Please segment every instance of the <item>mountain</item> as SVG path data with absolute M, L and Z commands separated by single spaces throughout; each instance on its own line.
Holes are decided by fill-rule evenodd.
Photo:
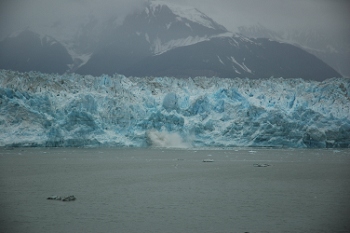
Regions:
M 259 78 L 279 77 L 312 79 L 320 81 L 329 78 L 341 76 L 338 72 L 315 56 L 296 46 L 267 39 L 251 39 L 242 35 L 228 32 L 226 28 L 220 25 L 203 13 L 196 9 L 158 1 L 147 1 L 143 8 L 128 15 L 121 24 L 115 24 L 116 18 L 112 18 L 105 22 L 98 22 L 93 17 L 77 30 L 77 34 L 69 40 L 52 36 L 60 46 L 65 48 L 71 59 L 67 59 L 61 55 L 57 57 L 57 67 L 67 66 L 69 63 L 69 72 L 73 72 L 86 75 L 95 75 L 120 73 L 130 76 L 173 76 L 177 77 L 200 76 L 238 77 Z M 41 66 L 32 66 L 32 69 L 45 72 L 49 66 L 46 62 Z M 26 59 L 27 54 L 23 59 L 20 54 L 13 53 L 14 61 Z M 5 61 L 0 63 L 0 68 L 16 69 L 16 67 L 5 66 Z M 15 50 L 16 46 L 10 47 L 5 46 L 7 54 Z M 55 54 L 48 50 L 41 57 L 48 57 Z M 15 62 L 18 70 L 23 70 L 22 63 Z M 10 37 L 7 41 L 14 41 L 18 37 Z M 36 56 L 35 50 L 30 50 L 31 56 Z M 60 68 L 58 73 L 63 73 L 66 69 Z M 30 69 L 30 66 L 24 70 Z
M 72 58 L 64 46 L 52 37 L 46 36 L 41 36 L 38 34 L 31 31 L 25 30 L 16 35 L 9 37 L 0 42 L 0 64 L 2 69 L 7 69 L 21 71 L 30 71 L 34 70 L 49 73 L 63 73 L 69 70 L 69 64 L 72 64 Z
M 211 36 L 227 32 L 224 27 L 216 23 L 206 15 L 195 9 L 183 7 L 159 1 L 151 1 L 146 4 L 142 11 L 136 12 L 127 16 L 122 25 L 116 28 L 111 32 L 105 36 L 103 44 L 105 45 L 93 53 L 90 60 L 83 66 L 77 70 L 78 73 L 85 74 L 99 75 L 103 73 L 112 74 L 117 72 L 121 72 L 126 69 L 132 69 L 133 65 L 139 61 L 168 51 L 174 48 L 193 44 L 207 39 Z
M 109 74 L 118 73 L 134 76 L 173 76 L 177 77 L 200 76 L 266 78 L 273 76 L 278 77 L 299 78 L 319 80 L 341 76 L 336 71 L 314 56 L 297 47 L 284 43 L 280 43 L 265 39 L 249 39 L 241 35 L 229 33 L 224 27 L 219 25 L 207 16 L 195 9 L 181 7 L 159 1 L 152 1 L 140 12 L 136 12 L 128 16 L 120 27 L 115 29 L 114 33 L 106 43 L 106 46 L 96 51 L 88 62 L 75 72 L 77 73 L 99 75 L 103 73 Z
M 348 64 L 350 60 L 350 41 L 343 37 L 332 35 L 334 34 L 328 32 L 326 33 L 321 30 L 313 29 L 296 29 L 274 30 L 269 29 L 260 24 L 256 25 L 248 26 L 242 26 L 238 27 L 237 32 L 250 38 L 267 38 L 278 41 L 295 45 L 316 56 L 328 64 L 345 77 L 350 77 L 350 67 Z
M 339 76 L 336 72 L 319 59 L 301 49 L 289 44 L 272 41 L 268 39 L 250 39 L 235 35 L 231 37 L 227 36 L 219 36 L 206 41 L 199 42 L 193 45 L 176 48 L 165 53 L 147 58 L 134 65 L 129 69 L 121 71 L 123 74 L 137 76 L 143 75 L 152 76 L 164 76 L 168 75 L 177 77 L 200 76 L 215 76 L 228 78 L 233 77 L 264 78 L 275 77 L 313 79 L 321 81 L 330 77 Z

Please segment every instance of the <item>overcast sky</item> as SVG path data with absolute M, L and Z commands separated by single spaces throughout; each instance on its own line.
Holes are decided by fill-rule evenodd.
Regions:
M 214 0 L 164 0 L 164 1 L 192 6 L 197 8 L 224 26 L 229 30 L 233 31 L 237 26 L 246 25 L 253 25 L 259 23 L 265 27 L 273 29 L 296 28 L 313 28 L 320 29 L 341 35 L 350 37 L 350 0 Z M 58 22 L 62 19 L 73 24 L 91 13 L 100 18 L 108 17 L 110 15 L 117 15 L 121 18 L 141 4 L 145 0 L 35 0 L 0 0 L 0 36 L 1 38 L 9 34 L 13 31 L 20 30 L 27 27 L 34 28 L 38 25 L 47 25 Z

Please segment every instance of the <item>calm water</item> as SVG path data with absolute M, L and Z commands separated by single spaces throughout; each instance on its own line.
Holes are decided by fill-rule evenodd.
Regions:
M 17 148 L 13 150 L 0 149 L 0 233 L 29 232 L 65 232 L 248 232 L 350 232 L 350 150 L 327 150 L 253 149 L 207 150 L 135 149 L 61 149 Z M 73 202 L 65 202 L 45 200 L 52 195 L 74 195 L 78 199 Z M 253 167 L 257 163 L 268 163 L 270 167 Z M 202 162 L 210 158 L 215 162 Z

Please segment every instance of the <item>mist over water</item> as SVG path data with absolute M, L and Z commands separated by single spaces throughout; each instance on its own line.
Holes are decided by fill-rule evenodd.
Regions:
M 160 131 L 152 130 L 147 133 L 147 135 L 151 146 L 158 147 L 177 148 L 188 148 L 192 145 L 188 142 L 184 142 L 183 138 L 177 133 L 175 132 Z

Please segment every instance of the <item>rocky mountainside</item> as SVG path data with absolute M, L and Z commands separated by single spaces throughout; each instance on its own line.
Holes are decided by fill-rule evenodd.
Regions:
M 231 36 L 224 35 L 213 38 L 207 41 L 203 41 L 190 46 L 180 47 L 161 54 L 147 58 L 134 65 L 129 69 L 123 71 L 123 74 L 137 76 L 143 75 L 152 76 L 164 76 L 168 75 L 177 77 L 200 76 L 235 77 L 261 78 L 278 77 L 312 79 L 320 81 L 336 75 L 336 72 L 314 56 L 295 46 L 266 39 L 250 39 L 235 35 Z
M 239 33 L 250 38 L 266 38 L 292 44 L 297 46 L 316 56 L 328 64 L 343 76 L 350 77 L 350 67 L 348 64 L 350 60 L 350 42 L 344 38 L 338 38 L 329 33 L 323 33 L 322 31 L 314 29 L 310 30 L 295 29 L 291 30 L 272 30 L 260 25 L 255 25 L 253 26 L 242 26 L 237 29 Z
M 69 70 L 69 64 L 73 63 L 71 56 L 63 45 L 53 38 L 48 36 L 43 36 L 31 31 L 26 30 L 14 35 L 13 35 L 0 42 L 0 67 L 3 69 L 7 69 L 21 71 L 30 71 L 34 70 L 49 73 L 63 73 Z

